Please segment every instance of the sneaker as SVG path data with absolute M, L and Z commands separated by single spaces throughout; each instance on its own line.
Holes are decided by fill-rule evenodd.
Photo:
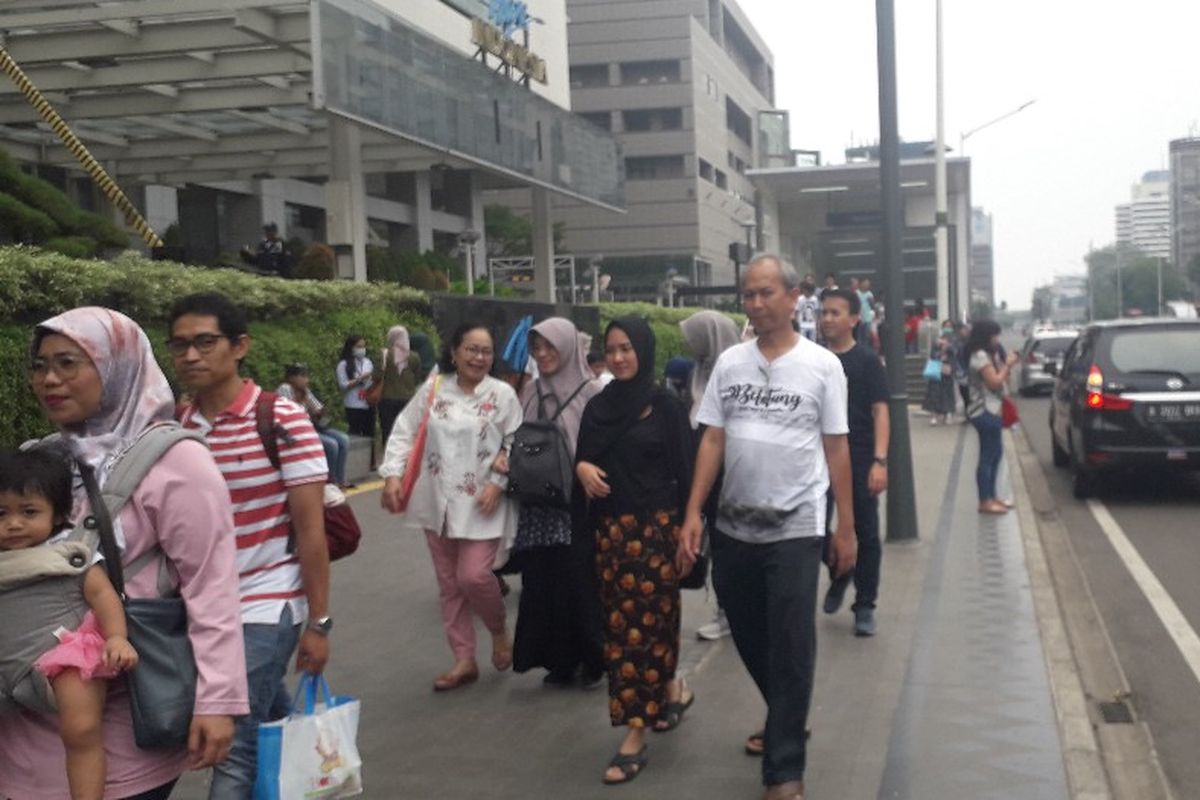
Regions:
M 870 637 L 876 635 L 876 625 L 874 609 L 864 607 L 855 610 L 854 635 L 860 637 Z
M 850 576 L 843 576 L 832 581 L 824 599 L 823 610 L 826 614 L 834 614 L 841 608 L 846 590 L 850 583 Z
M 706 624 L 701 626 L 697 629 L 697 635 L 698 639 L 710 641 L 715 641 L 730 635 L 731 631 L 728 621 L 723 610 L 718 609 L 717 613 L 712 622 Z

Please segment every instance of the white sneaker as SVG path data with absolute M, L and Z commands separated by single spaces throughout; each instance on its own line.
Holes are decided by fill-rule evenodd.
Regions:
M 731 632 L 730 627 L 724 612 L 719 608 L 712 622 L 706 624 L 701 626 L 697 629 L 697 638 L 702 640 L 715 641 L 730 635 Z

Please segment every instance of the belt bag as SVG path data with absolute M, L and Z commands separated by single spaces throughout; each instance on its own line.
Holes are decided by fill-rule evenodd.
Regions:
M 91 467 L 85 464 L 78 465 L 90 498 L 92 521 L 98 530 L 107 573 L 125 608 L 128 638 L 139 656 L 139 665 L 124 674 L 130 698 L 135 743 L 142 749 L 176 749 L 186 746 L 195 702 L 197 670 L 188 632 L 188 621 L 185 603 L 173 589 L 160 552 L 156 546 L 123 568 L 114 533 L 113 518 L 149 469 L 168 448 L 184 438 L 199 438 L 194 434 L 172 426 L 159 426 L 144 434 L 114 467 L 102 493 Z M 128 598 L 125 591 L 125 577 L 132 576 L 152 560 L 158 560 L 158 598 Z

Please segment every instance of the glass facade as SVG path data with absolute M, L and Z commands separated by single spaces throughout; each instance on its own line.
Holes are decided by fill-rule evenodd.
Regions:
M 624 207 L 623 163 L 614 137 L 534 93 L 527 88 L 423 34 L 365 0 L 317 0 L 313 15 L 313 57 L 321 66 L 314 71 L 314 105 L 369 123 L 403 138 L 444 151 L 477 164 L 592 203 L 620 209 Z

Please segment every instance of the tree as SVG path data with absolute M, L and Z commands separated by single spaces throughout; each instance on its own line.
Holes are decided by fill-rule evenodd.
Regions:
M 501 205 L 488 205 L 485 209 L 485 231 L 489 257 L 524 257 L 533 255 L 533 226 L 530 219 L 514 212 L 511 208 Z M 564 252 L 563 240 L 565 233 L 565 226 L 560 222 L 553 225 L 554 248 L 556 252 Z
M 1170 262 L 1149 256 L 1143 252 L 1127 245 L 1120 244 L 1091 252 L 1086 258 L 1091 286 L 1095 319 L 1111 319 L 1117 317 L 1118 291 L 1118 259 L 1120 267 L 1120 292 L 1123 309 L 1122 316 L 1139 314 L 1154 316 L 1162 312 L 1158 305 L 1158 278 L 1160 267 L 1162 274 L 1162 297 L 1164 302 L 1186 298 L 1188 292 L 1183 278 Z

